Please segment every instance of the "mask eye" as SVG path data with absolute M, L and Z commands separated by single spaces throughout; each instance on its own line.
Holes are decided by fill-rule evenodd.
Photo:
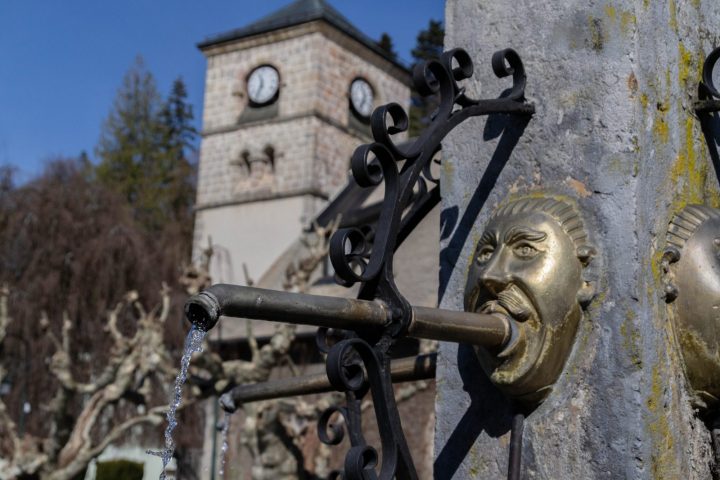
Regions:
M 527 259 L 535 257 L 539 252 L 536 248 L 529 244 L 525 243 L 521 243 L 513 248 L 514 253 L 520 258 Z
M 491 258 L 494 252 L 494 248 L 490 245 L 485 245 L 478 252 L 476 260 L 479 264 L 483 264 L 488 262 Z

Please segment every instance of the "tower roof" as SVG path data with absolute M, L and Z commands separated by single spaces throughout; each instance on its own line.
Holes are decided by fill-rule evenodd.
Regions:
M 374 41 L 355 27 L 340 13 L 324 0 L 296 0 L 284 7 L 246 26 L 217 35 L 208 38 L 197 45 L 201 50 L 212 46 L 305 23 L 318 20 L 323 20 L 327 22 L 402 69 L 407 71 L 407 67 L 397 60 L 393 58 Z

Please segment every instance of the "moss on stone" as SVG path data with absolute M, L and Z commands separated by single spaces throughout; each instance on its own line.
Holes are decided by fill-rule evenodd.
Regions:
M 623 337 L 623 346 L 632 364 L 639 370 L 642 366 L 642 352 L 640 343 L 641 339 L 639 329 L 634 325 L 636 317 L 636 313 L 631 309 L 627 309 L 625 321 L 621 324 L 620 329 L 621 336 Z
M 664 393 L 664 378 L 659 365 L 654 365 L 652 375 L 650 393 L 646 400 L 649 416 L 646 426 L 646 430 L 653 445 L 651 459 L 651 466 L 652 478 L 659 479 L 677 478 L 678 470 L 673 452 L 674 442 L 668 419 L 666 413 L 663 399 Z

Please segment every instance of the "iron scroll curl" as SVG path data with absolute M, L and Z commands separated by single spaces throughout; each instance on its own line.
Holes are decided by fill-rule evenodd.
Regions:
M 396 321 L 408 322 L 409 308 L 394 287 L 392 259 L 403 214 L 409 205 L 416 184 L 424 182 L 420 174 L 429 170 L 429 166 L 443 139 L 458 124 L 469 117 L 494 113 L 518 113 L 528 115 L 534 113 L 533 105 L 526 103 L 524 93 L 526 81 L 525 70 L 519 55 L 512 48 L 499 51 L 492 56 L 492 65 L 495 75 L 500 78 L 512 75 L 513 85 L 501 99 L 479 100 L 468 97 L 464 88 L 458 83 L 471 77 L 474 69 L 469 53 L 459 48 L 443 53 L 439 60 L 433 60 L 417 65 L 412 74 L 415 87 L 423 96 L 438 95 L 440 104 L 430 123 L 422 134 L 408 146 L 399 146 L 393 140 L 394 135 L 407 131 L 410 117 L 398 103 L 392 103 L 378 107 L 371 116 L 371 131 L 375 142 L 359 146 L 352 156 L 351 169 L 355 181 L 362 187 L 375 187 L 384 181 L 385 193 L 380 215 L 372 244 L 359 228 L 341 228 L 331 238 L 329 256 L 339 282 L 347 286 L 360 282 L 364 283 L 360 298 L 375 300 L 380 289 L 398 298 L 388 299 L 390 306 L 399 310 Z
M 701 122 L 708 120 L 703 114 L 710 114 L 720 111 L 720 92 L 714 82 L 713 74 L 720 59 L 720 47 L 717 47 L 707 56 L 703 64 L 701 80 L 698 86 L 698 99 L 694 105 L 695 112 L 699 115 Z
M 413 73 L 416 89 L 424 95 L 437 95 L 438 106 L 424 131 L 414 140 L 401 144 L 395 142 L 396 135 L 408 131 L 409 117 L 400 104 L 392 103 L 376 108 L 371 117 L 371 130 L 374 141 L 357 148 L 351 159 L 352 174 L 357 185 L 367 188 L 384 186 L 384 200 L 367 208 L 379 219 L 373 228 L 341 228 L 330 238 L 329 257 L 339 280 L 346 285 L 361 283 L 357 300 L 303 293 L 292 293 L 232 285 L 216 284 L 190 298 L 185 305 L 186 318 L 203 332 L 210 329 L 224 316 L 320 326 L 316 339 L 318 349 L 326 355 L 326 377 L 334 388 L 345 393 L 346 406 L 331 408 L 321 416 L 318 430 L 323 443 L 336 444 L 349 435 L 351 447 L 345 458 L 345 471 L 332 474 L 350 480 L 417 480 L 418 476 L 404 435 L 396 402 L 391 367 L 391 351 L 398 341 L 407 336 L 445 341 L 466 341 L 469 331 L 480 345 L 491 344 L 500 348 L 507 343 L 513 324 L 507 317 L 478 313 L 456 312 L 411 305 L 395 285 L 393 266 L 394 252 L 414 228 L 440 201 L 439 183 L 430 170 L 443 140 L 450 131 L 469 117 L 493 114 L 530 116 L 535 113 L 534 105 L 525 101 L 525 72 L 519 55 L 510 48 L 493 54 L 492 65 L 495 75 L 501 78 L 512 76 L 512 85 L 497 98 L 477 100 L 469 97 L 461 83 L 472 76 L 474 67 L 466 51 L 454 48 L 439 58 L 416 66 Z M 369 445 L 363 437 L 361 400 L 369 393 L 372 397 L 372 404 L 380 435 L 380 449 Z M 234 393 L 224 395 L 223 409 L 235 410 Z M 344 419 L 344 426 L 329 423 L 337 414 Z M 300 383 L 304 388 L 317 389 L 315 381 Z M 332 342 L 330 336 L 343 338 Z
M 713 50 L 707 57 L 703 65 L 701 90 L 704 90 L 705 96 L 709 96 L 720 101 L 720 93 L 714 83 L 713 76 L 713 72 L 717 63 L 720 58 L 720 47 Z
M 361 282 L 358 298 L 381 302 L 389 313 L 389 323 L 379 332 L 346 332 L 345 338 L 332 346 L 327 345 L 327 329 L 318 332 L 318 346 L 327 353 L 326 367 L 329 380 L 338 391 L 345 392 L 348 404 L 346 409 L 326 412 L 319 427 L 327 440 L 336 440 L 326 435 L 329 417 L 337 411 L 344 415 L 352 446 L 347 453 L 342 478 L 356 480 L 414 480 L 418 478 L 401 426 L 390 375 L 390 350 L 397 339 L 404 335 L 412 319 L 412 308 L 395 285 L 393 267 L 394 252 L 410 231 L 439 199 L 438 180 L 431 175 L 430 168 L 445 136 L 456 126 L 469 117 L 493 114 L 533 115 L 535 106 L 525 101 L 526 74 L 520 57 L 512 48 L 499 51 L 492 56 L 493 73 L 499 78 L 512 76 L 512 86 L 496 99 L 471 99 L 460 82 L 473 76 L 474 67 L 468 52 L 458 48 L 443 53 L 440 58 L 417 65 L 412 74 L 416 90 L 423 96 L 438 95 L 439 105 L 425 129 L 411 144 L 398 145 L 392 137 L 409 130 L 408 113 L 397 102 L 377 107 L 371 117 L 371 131 L 374 142 L 357 147 L 351 159 L 351 173 L 359 186 L 369 188 L 384 184 L 384 196 L 376 228 L 370 232 L 355 228 L 341 228 L 330 238 L 329 255 L 338 283 L 348 286 Z M 371 394 L 380 436 L 382 455 L 378 473 L 378 451 L 365 443 L 360 423 L 360 400 L 369 390 Z M 427 189 L 430 183 L 435 184 L 430 196 Z
M 362 442 L 355 443 L 346 454 L 344 468 L 344 478 L 351 480 L 363 480 L 367 479 L 392 480 L 396 475 L 398 468 L 405 474 L 404 478 L 413 478 L 417 477 L 403 433 L 391 383 L 386 381 L 386 373 L 390 371 L 389 356 L 381 354 L 367 342 L 359 338 L 351 338 L 339 342 L 333 346 L 328 354 L 326 365 L 328 378 L 333 386 L 340 391 L 359 392 L 361 397 L 368 385 L 375 405 L 380 405 L 374 409 L 381 440 L 382 456 L 379 475 L 374 471 L 378 461 L 377 449 Z M 354 356 L 361 358 L 365 370 L 347 369 L 345 359 Z

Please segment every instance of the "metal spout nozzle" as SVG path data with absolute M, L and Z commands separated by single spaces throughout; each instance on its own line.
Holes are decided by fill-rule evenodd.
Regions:
M 184 307 L 186 318 L 195 326 L 204 331 L 208 331 L 214 327 L 221 315 L 221 307 L 219 301 L 211 291 L 204 291 L 188 299 Z
M 185 313 L 188 320 L 198 328 L 207 331 L 214 327 L 221 316 L 253 319 L 357 331 L 377 331 L 392 323 L 389 313 L 383 305 L 372 301 L 293 293 L 232 285 L 218 284 L 190 298 L 185 305 Z M 412 319 L 406 332 L 411 337 L 472 344 L 498 351 L 507 345 L 517 335 L 515 322 L 503 315 L 453 311 L 422 307 L 412 307 Z

